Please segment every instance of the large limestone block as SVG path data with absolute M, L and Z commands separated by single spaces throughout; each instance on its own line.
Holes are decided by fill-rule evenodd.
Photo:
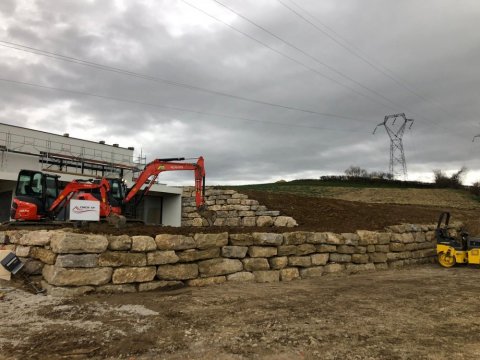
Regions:
M 280 270 L 280 280 L 283 281 L 289 281 L 293 280 L 298 279 L 300 278 L 300 274 L 298 268 L 286 268 Z
M 351 255 L 345 254 L 331 253 L 329 258 L 330 262 L 339 263 L 346 263 L 351 262 Z
M 313 244 L 325 244 L 327 239 L 327 233 L 317 232 L 309 232 L 311 233 L 307 233 L 306 242 Z
M 270 268 L 269 261 L 265 258 L 246 258 L 242 260 L 242 262 L 246 271 L 250 271 L 269 270 Z
M 316 252 L 316 248 L 315 245 L 311 244 L 302 244 L 297 246 L 297 250 L 296 254 L 299 255 L 306 255 L 311 254 Z
M 383 263 L 387 262 L 387 253 L 381 252 L 383 253 L 377 252 L 372 253 L 368 254 L 369 258 L 369 261 L 375 263 Z
M 141 292 L 147 291 L 176 289 L 180 288 L 184 286 L 184 283 L 181 281 L 153 281 L 151 282 L 139 283 L 138 286 L 138 291 Z
M 222 247 L 222 256 L 228 258 L 240 258 L 240 259 L 245 257 L 248 250 L 248 247 L 244 246 L 226 246 Z
M 46 249 L 42 247 L 31 247 L 30 252 L 30 257 L 37 259 L 43 262 L 43 263 L 53 265 L 55 262 L 57 255 L 52 251 L 48 249 Z
M 283 246 L 284 245 L 298 245 L 303 244 L 307 242 L 307 238 L 312 236 L 311 233 L 297 231 L 299 232 L 291 232 L 283 234 L 284 240 Z
M 31 231 L 27 232 L 19 239 L 18 244 L 22 245 L 39 246 L 44 246 L 49 245 L 52 236 L 55 232 L 44 230 L 41 230 L 37 231 Z
M 313 267 L 300 269 L 300 274 L 301 278 L 310 278 L 319 277 L 323 275 L 324 271 L 324 267 L 322 266 L 315 266 Z
M 48 283 L 43 279 L 41 282 L 41 288 L 46 290 L 46 294 L 55 297 L 76 297 L 88 294 L 95 291 L 95 287 L 91 286 L 62 287 L 53 286 Z
M 235 246 L 248 246 L 253 245 L 253 236 L 250 234 L 230 234 L 229 237 L 229 244 Z
M 251 227 L 256 226 L 256 217 L 254 216 L 246 216 L 241 219 L 241 226 Z
M 108 241 L 106 237 L 101 235 L 84 234 L 80 234 L 65 232 L 55 232 L 51 238 L 50 245 L 53 252 L 58 253 L 102 253 L 108 248 Z
M 316 245 L 317 252 L 322 253 L 329 253 L 336 252 L 337 247 L 335 245 L 323 244 L 319 244 L 321 245 Z M 365 250 L 366 252 L 366 249 Z
M 132 266 L 137 267 L 146 266 L 146 255 L 143 253 L 136 253 L 113 251 L 108 251 L 103 253 L 99 257 L 98 262 L 99 266 L 115 267 L 126 266 Z
M 248 250 L 248 253 L 250 257 L 272 257 L 277 255 L 277 248 L 275 247 L 261 246 L 250 246 Z
M 20 244 L 20 240 L 22 239 L 25 234 L 29 233 L 29 231 L 27 230 L 11 230 L 5 232 L 6 238 L 7 238 L 9 243 L 16 244 Z
M 298 225 L 295 220 L 291 217 L 285 216 L 277 216 L 274 220 L 274 226 L 277 227 L 293 227 Z
M 273 225 L 273 220 L 271 216 L 267 216 L 261 215 L 263 216 L 258 216 L 256 221 L 258 227 L 268 227 Z
M 276 270 L 282 269 L 286 267 L 288 264 L 288 257 L 286 256 L 281 256 L 277 257 L 269 258 L 268 261 L 271 268 L 271 269 Z M 265 269 L 257 269 L 260 270 L 267 270 Z
M 343 237 L 345 245 L 348 245 L 357 246 L 359 241 L 359 237 L 358 234 L 352 233 L 342 233 L 341 236 Z
M 62 255 L 62 254 L 57 256 L 55 266 L 59 267 L 70 268 L 90 268 L 98 266 L 98 260 L 99 254 L 66 254 Z
M 215 247 L 219 247 L 226 246 L 228 243 L 228 235 L 227 231 L 222 233 L 214 234 L 195 234 L 194 239 L 196 243 L 198 249 L 206 249 Z
M 148 282 L 153 280 L 156 274 L 156 267 L 152 266 L 150 267 L 130 267 L 118 268 L 114 270 L 112 278 L 112 283 L 117 284 L 131 283 L 140 282 Z
M 202 277 L 212 277 L 221 275 L 225 275 L 241 271 L 243 270 L 243 265 L 241 261 L 236 259 L 229 259 L 220 258 L 216 259 L 212 259 L 199 262 L 198 267 L 199 267 L 199 271 Z
M 355 253 L 355 246 L 344 245 L 341 245 L 337 246 L 337 252 L 341 254 L 351 254 Z
M 227 280 L 225 276 L 216 276 L 214 277 L 200 278 L 188 280 L 187 283 L 188 286 L 199 287 L 207 286 L 211 285 L 220 284 L 226 282 Z
M 325 274 L 330 273 L 334 273 L 343 271 L 345 269 L 345 265 L 341 264 L 333 263 L 332 264 L 328 264 L 323 267 L 324 271 Z
M 127 235 L 122 235 L 118 236 L 107 236 L 107 240 L 109 241 L 108 249 L 113 250 L 119 251 L 123 251 L 130 250 L 132 245 L 132 239 Z
M 155 241 L 152 237 L 148 236 L 133 236 L 131 237 L 132 241 L 131 251 L 138 252 L 143 252 L 152 251 L 157 249 L 157 246 Z
M 358 230 L 357 233 L 359 237 L 359 245 L 363 246 L 372 245 L 378 244 L 378 233 L 373 231 L 362 230 Z
M 49 284 L 57 286 L 73 286 L 96 285 L 102 285 L 107 283 L 111 280 L 113 269 L 111 268 L 94 268 L 74 269 L 62 268 L 51 265 L 45 265 L 42 272 L 44 278 Z
M 291 266 L 305 267 L 309 267 L 312 265 L 312 261 L 310 256 L 290 256 L 288 259 L 288 265 Z
M 147 253 L 147 264 L 150 265 L 160 265 L 177 263 L 179 260 L 179 258 L 173 250 L 168 250 L 164 251 L 156 251 Z
M 352 259 L 351 257 L 352 263 L 357 264 L 364 264 L 368 263 L 369 259 L 369 255 L 367 254 L 352 254 Z
M 391 240 L 392 235 L 393 234 L 389 233 L 381 232 L 383 233 L 378 233 L 377 241 L 379 245 L 382 245 L 389 244 Z
M 328 253 L 323 253 L 319 254 L 315 254 L 311 255 L 311 261 L 312 265 L 316 265 L 317 266 L 322 265 L 326 265 L 329 259 L 330 254 Z
M 196 243 L 193 237 L 180 235 L 165 234 L 161 234 L 156 236 L 155 241 L 159 250 L 181 250 L 192 249 L 196 247 Z
M 215 258 L 220 256 L 220 248 L 208 248 L 210 249 L 201 250 L 191 249 L 180 252 L 175 252 L 178 257 L 180 262 L 191 262 L 195 261 L 208 259 Z
M 296 255 L 297 253 L 297 245 L 282 245 L 277 248 L 277 255 L 281 256 L 290 255 Z
M 395 252 L 401 252 L 405 250 L 405 244 L 401 243 L 396 243 L 392 242 L 391 244 L 390 242 L 390 251 Z
M 227 275 L 227 281 L 247 282 L 251 282 L 255 280 L 253 273 L 245 271 L 241 272 L 239 272 Z
M 30 253 L 31 246 L 27 246 L 17 245 L 15 249 L 15 254 L 19 257 L 29 257 Z
M 253 233 L 252 234 L 253 240 L 253 244 L 258 245 L 274 246 L 278 246 L 282 244 L 283 240 L 283 236 L 282 234 L 270 233 L 263 233 L 255 232 Z
M 267 283 L 278 282 L 280 279 L 280 271 L 274 270 L 269 270 L 267 271 L 256 271 L 253 273 L 255 278 L 255 281 L 261 283 Z
M 198 264 L 175 264 L 173 265 L 162 265 L 158 266 L 157 277 L 161 280 L 185 280 L 192 279 L 198 277 Z

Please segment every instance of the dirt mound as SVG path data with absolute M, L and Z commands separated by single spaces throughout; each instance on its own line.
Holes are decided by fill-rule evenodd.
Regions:
M 469 209 L 465 210 L 452 207 L 374 203 L 369 203 L 283 193 L 249 190 L 242 190 L 249 198 L 257 200 L 271 210 L 279 210 L 282 215 L 292 216 L 300 225 L 293 230 L 304 231 L 329 231 L 338 233 L 347 232 L 353 232 L 360 229 L 365 230 L 380 230 L 387 226 L 405 223 L 428 224 L 436 222 L 441 211 L 448 211 L 452 212 L 452 220 L 458 220 L 466 222 L 471 235 L 480 233 L 480 223 L 478 219 L 478 210 Z M 143 235 L 154 236 L 160 233 L 182 234 L 186 235 L 200 231 L 213 233 L 227 231 L 231 233 L 241 233 L 254 231 L 267 232 L 284 232 L 293 228 L 225 227 L 210 227 L 206 228 L 190 227 L 171 227 L 151 226 L 135 223 L 129 224 L 124 228 L 117 229 L 105 223 L 91 223 L 85 227 L 73 231 L 118 235 Z M 36 227 L 38 229 L 45 229 L 45 227 Z M 9 229 L 16 228 L 10 225 Z M 7 230 L 4 226 L 1 230 Z M 35 227 L 28 227 L 30 229 L 35 229 Z

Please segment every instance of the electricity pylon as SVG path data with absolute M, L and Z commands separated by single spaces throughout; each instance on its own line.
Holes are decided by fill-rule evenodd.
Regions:
M 376 126 L 373 132 L 374 135 L 379 126 L 384 126 L 387 133 L 390 139 L 390 155 L 389 172 L 393 179 L 401 177 L 405 180 L 407 179 L 407 169 L 402 140 L 407 124 L 410 123 L 409 128 L 410 130 L 414 121 L 413 119 L 407 119 L 405 113 L 398 113 L 400 114 L 389 115 L 385 116 L 384 121 Z M 396 120 L 404 121 L 398 126 L 394 127 Z M 391 124 L 388 123 L 391 119 Z

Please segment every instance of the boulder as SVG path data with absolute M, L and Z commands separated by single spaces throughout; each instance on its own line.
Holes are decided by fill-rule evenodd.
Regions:
M 241 261 L 236 259 L 228 259 L 216 258 L 218 259 L 213 259 L 202 261 L 198 263 L 199 271 L 202 277 L 212 277 L 216 276 L 229 274 L 241 271 L 243 270 L 243 265 Z
M 101 235 L 83 234 L 79 234 L 59 231 L 53 233 L 50 241 L 50 245 L 53 252 L 58 253 L 102 253 L 108 248 L 108 241 L 106 237 Z
M 132 236 L 131 239 L 132 240 L 131 251 L 138 252 L 145 252 L 155 250 L 157 249 L 157 245 L 155 241 L 152 237 L 148 236 Z
M 73 286 L 96 285 L 102 285 L 111 281 L 113 269 L 111 268 L 94 268 L 76 269 L 63 268 L 51 265 L 45 265 L 42 272 L 44 278 L 49 284 L 57 286 Z
M 194 238 L 196 245 L 198 249 L 206 249 L 216 247 L 220 247 L 228 245 L 228 235 L 227 231 L 222 233 L 214 234 L 195 234 Z
M 118 268 L 114 270 L 112 278 L 112 284 L 119 284 L 139 282 L 148 282 L 153 280 L 156 274 L 156 267 L 152 266 L 150 267 L 130 267 Z
M 165 251 L 156 251 L 147 253 L 147 265 L 159 265 L 177 263 L 179 260 L 179 258 L 173 250 L 167 250 Z
M 99 256 L 98 261 L 99 266 L 115 267 L 126 266 L 130 266 L 137 267 L 146 266 L 147 262 L 146 259 L 146 255 L 143 253 L 136 253 L 113 251 L 108 251 L 103 253 Z
M 158 250 L 181 250 L 192 249 L 196 247 L 196 243 L 193 238 L 193 237 L 181 235 L 161 234 L 156 236 L 155 240 Z
M 99 255 L 97 254 L 63 254 L 65 255 L 59 254 L 56 259 L 55 266 L 59 267 L 70 268 L 90 268 L 98 266 L 98 259 Z
M 166 265 L 162 265 L 158 266 L 157 277 L 161 280 L 185 280 L 192 279 L 198 277 L 198 265 L 194 263 L 192 264 L 182 264 Z

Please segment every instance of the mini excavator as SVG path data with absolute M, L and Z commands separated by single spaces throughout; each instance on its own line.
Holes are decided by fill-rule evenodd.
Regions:
M 438 261 L 440 265 L 446 268 L 450 268 L 457 264 L 480 264 L 480 238 L 471 238 L 466 231 L 461 231 L 458 238 L 450 235 L 449 230 L 450 212 L 444 212 L 440 215 L 435 233 L 437 244 L 436 249 Z
M 63 190 L 59 192 L 59 176 L 31 170 L 23 170 L 19 172 L 15 194 L 11 207 L 10 216 L 14 221 L 33 222 L 56 220 L 61 212 L 65 210 L 71 199 L 100 201 L 100 218 L 107 218 L 111 216 L 122 217 L 127 204 L 137 206 L 153 185 L 160 173 L 167 171 L 193 170 L 195 174 L 196 205 L 199 213 L 210 223 L 213 215 L 211 211 L 206 210 L 205 201 L 205 170 L 203 157 L 199 157 L 196 163 L 178 162 L 186 159 L 183 158 L 156 159 L 147 164 L 136 180 L 132 187 L 128 189 L 124 181 L 117 178 L 108 178 L 84 180 L 74 180 L 66 185 Z

